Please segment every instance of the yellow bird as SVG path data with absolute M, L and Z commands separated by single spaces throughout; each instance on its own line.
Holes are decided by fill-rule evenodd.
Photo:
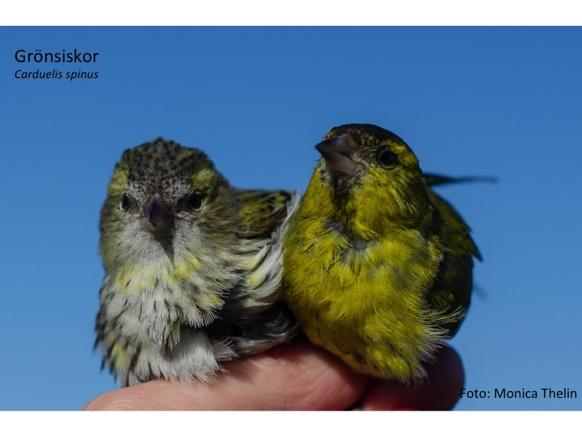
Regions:
M 471 237 L 469 228 L 451 205 L 430 189 L 430 185 L 443 182 L 423 175 L 416 156 L 407 144 L 392 132 L 371 124 L 351 124 L 333 128 L 316 148 L 322 155 L 298 209 L 291 219 L 284 243 L 284 266 L 283 283 L 287 301 L 309 339 L 338 356 L 357 371 L 369 375 L 407 381 L 424 375 L 423 365 L 446 338 L 454 336 L 463 319 L 471 299 L 473 258 L 481 259 L 479 251 Z

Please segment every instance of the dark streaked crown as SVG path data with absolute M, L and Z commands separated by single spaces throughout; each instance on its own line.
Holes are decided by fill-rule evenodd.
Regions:
M 349 135 L 358 142 L 364 142 L 369 138 L 373 138 L 378 141 L 392 141 L 406 144 L 404 140 L 394 133 L 376 125 L 372 124 L 362 124 L 355 123 L 351 124 L 345 124 L 332 128 L 326 135 L 326 139 L 330 139 L 345 134 Z
M 128 176 L 128 183 L 139 186 L 147 192 L 169 191 L 175 184 L 191 185 L 193 175 L 204 169 L 214 170 L 214 166 L 205 153 L 197 149 L 184 147 L 173 141 L 160 138 L 126 150 L 123 154 L 120 164 L 126 168 Z

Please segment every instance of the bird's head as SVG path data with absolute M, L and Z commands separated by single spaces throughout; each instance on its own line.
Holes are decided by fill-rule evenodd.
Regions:
M 380 127 L 369 124 L 346 124 L 332 129 L 326 135 L 325 140 L 315 146 L 322 157 L 316 170 L 315 183 L 319 183 L 319 188 L 329 192 L 329 199 L 339 216 L 364 231 L 377 231 L 386 220 L 405 224 L 416 220 L 425 208 L 427 201 L 426 187 L 417 158 L 408 145 L 397 135 Z
M 158 139 L 125 151 L 116 166 L 108 188 L 108 195 L 101 212 L 100 226 L 101 232 L 101 249 L 106 267 L 137 258 L 149 258 L 161 255 L 171 257 L 181 251 L 196 251 L 201 244 L 221 242 L 226 243 L 234 236 L 237 208 L 231 189 L 227 181 L 215 168 L 213 164 L 201 150 L 184 147 L 172 141 Z

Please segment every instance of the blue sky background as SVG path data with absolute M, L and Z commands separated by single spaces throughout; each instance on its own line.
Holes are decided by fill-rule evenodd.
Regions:
M 97 217 L 113 165 L 124 149 L 161 135 L 206 150 L 222 172 L 237 186 L 304 189 L 318 155 L 312 147 L 330 127 L 348 122 L 372 122 L 397 132 L 414 148 L 424 169 L 451 174 L 485 174 L 500 177 L 498 185 L 464 185 L 439 189 L 457 207 L 470 224 L 486 261 L 474 268 L 479 289 L 466 322 L 453 342 L 465 361 L 468 389 L 567 387 L 578 391 L 578 400 L 461 400 L 457 409 L 582 409 L 582 347 L 580 343 L 582 296 L 580 276 L 582 157 L 582 28 L 0 28 L 0 186 L 3 205 L 0 214 L 0 296 L 0 409 L 77 409 L 94 396 L 115 386 L 108 372 L 99 372 L 99 355 L 92 353 L 93 323 L 102 271 L 98 250 Z M 12 56 L 17 48 L 55 50 L 76 48 L 101 53 L 98 64 L 81 68 L 99 71 L 99 80 L 17 80 L 12 77 L 18 66 Z M 54 65 L 65 72 L 76 67 Z

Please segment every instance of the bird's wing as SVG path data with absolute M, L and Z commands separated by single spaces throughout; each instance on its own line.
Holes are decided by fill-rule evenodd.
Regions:
M 241 223 L 240 227 L 241 237 L 248 239 L 258 239 L 269 238 L 287 216 L 288 211 L 288 207 L 293 197 L 293 192 L 285 190 L 267 191 L 269 190 L 253 190 L 239 189 L 237 192 L 242 203 Z
M 472 274 L 473 262 L 472 257 L 481 260 L 481 255 L 477 246 L 471 236 L 469 227 L 455 209 L 445 200 L 435 193 L 429 190 L 430 199 L 438 215 L 436 222 L 438 226 L 437 232 L 443 248 L 443 258 L 439 266 L 439 270 L 428 296 L 428 303 L 435 312 L 443 316 L 443 326 L 449 337 L 454 336 L 463 320 L 470 303 L 473 286 Z
M 223 308 L 221 322 L 228 325 L 231 331 L 223 334 L 232 344 L 237 354 L 242 355 L 259 352 L 291 338 L 296 333 L 296 323 L 288 309 L 281 301 L 282 255 L 282 241 L 286 230 L 289 217 L 296 208 L 299 201 L 299 195 L 290 191 L 244 190 L 240 189 L 236 191 L 242 206 L 240 232 L 240 237 L 247 246 L 254 246 L 256 250 L 247 253 L 247 274 L 241 285 L 232 290 Z
M 450 184 L 471 183 L 475 182 L 478 183 L 497 183 L 497 178 L 489 176 L 449 176 L 441 174 L 431 173 L 425 172 L 423 175 L 427 185 L 431 187 Z
M 441 239 L 446 250 L 456 255 L 471 255 L 481 261 L 482 257 L 480 252 L 470 233 L 471 231 L 469 227 L 451 204 L 434 192 L 430 191 L 429 195 L 432 203 L 435 207 L 440 217 L 441 223 Z

